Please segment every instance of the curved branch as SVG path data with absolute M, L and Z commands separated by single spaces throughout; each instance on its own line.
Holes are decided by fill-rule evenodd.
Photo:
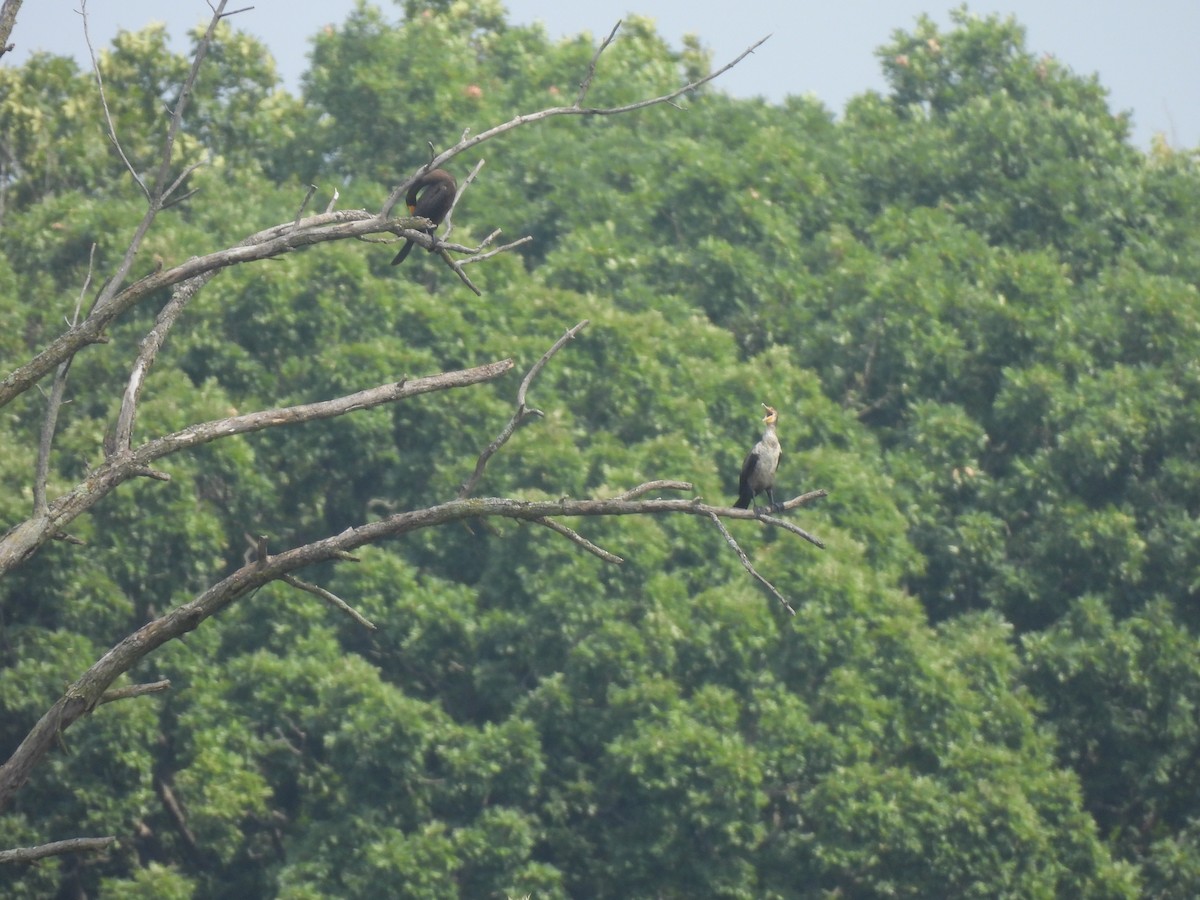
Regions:
M 50 503 L 45 511 L 34 515 L 0 537 L 0 574 L 12 569 L 61 531 L 63 526 L 90 508 L 115 488 L 129 479 L 146 473 L 150 463 L 165 456 L 222 438 L 280 426 L 333 417 L 430 392 L 468 386 L 498 378 L 513 367 L 513 360 L 507 359 L 481 366 L 384 385 L 331 400 L 285 408 L 272 409 L 194 425 L 181 431 L 150 441 L 133 451 L 111 456 L 76 487 Z
M 484 142 L 521 126 L 556 116 L 606 116 L 623 114 L 655 105 L 666 104 L 714 80 L 738 64 L 770 38 L 769 34 L 758 40 L 733 60 L 706 76 L 684 85 L 666 94 L 618 107 L 583 107 L 582 103 L 590 85 L 599 56 L 611 43 L 621 23 L 619 21 L 593 57 L 576 101 L 572 106 L 547 108 L 533 113 L 521 115 L 469 138 L 465 136 L 458 143 L 434 157 L 395 189 L 385 202 L 380 212 L 380 216 L 387 217 L 405 194 L 408 188 L 425 172 L 439 167 L 464 152 Z
M 362 209 L 318 214 L 302 220 L 297 227 L 294 221 L 278 224 L 248 237 L 235 246 L 190 259 L 179 265 L 155 271 L 123 289 L 107 304 L 94 310 L 81 325 L 69 329 L 31 360 L 14 371 L 0 383 L 0 407 L 28 389 L 61 362 L 89 344 L 103 342 L 103 332 L 113 320 L 157 291 L 197 277 L 212 278 L 219 270 L 240 264 L 268 259 L 315 244 L 379 233 L 427 238 L 425 234 L 409 229 L 419 218 L 401 218 L 386 220 Z
M 692 499 L 522 500 L 503 498 L 458 499 L 427 508 L 395 514 L 382 520 L 349 528 L 339 534 L 243 565 L 196 597 L 137 630 L 108 651 L 46 712 L 0 769 L 0 811 L 6 808 L 62 731 L 93 710 L 113 681 L 162 645 L 189 632 L 236 601 L 271 581 L 282 579 L 297 570 L 319 563 L 344 558 L 349 551 L 411 532 L 469 519 L 496 517 L 538 522 L 569 517 L 603 517 L 671 513 L 713 518 L 761 519 L 753 511 L 707 505 Z M 646 493 L 645 485 L 632 489 L 635 496 Z M 802 505 L 803 496 L 788 502 L 790 506 Z M 691 490 L 690 483 L 677 482 L 681 489 Z M 825 492 L 817 491 L 804 496 L 814 497 Z
M 142 340 L 137 357 L 122 399 L 113 442 L 113 450 L 117 453 L 128 452 L 131 446 L 132 434 L 138 404 L 146 378 L 167 336 L 189 301 L 209 279 L 202 277 L 197 277 L 177 286 L 170 300 L 159 313 L 154 326 Z
M 250 237 L 235 247 L 190 260 L 184 264 L 147 277 L 117 292 L 129 271 L 135 253 L 154 216 L 148 211 L 115 275 L 82 325 L 70 329 L 35 357 L 0 382 L 0 407 L 5 405 L 45 376 L 49 371 L 87 345 L 101 341 L 104 329 L 117 317 L 153 292 L 204 273 L 242 263 L 269 258 L 312 244 L 386 232 L 411 239 L 430 250 L 437 246 L 434 237 L 410 230 L 411 219 L 388 217 L 408 188 L 422 173 L 438 166 L 481 143 L 523 125 L 562 115 L 606 116 L 620 114 L 671 101 L 710 82 L 742 61 L 769 38 L 770 34 L 756 42 L 730 62 L 710 74 L 666 94 L 618 107 L 583 107 L 584 88 L 574 106 L 550 108 L 518 117 L 463 140 L 435 157 L 395 189 L 375 216 L 363 210 L 325 214 L 273 227 Z M 201 47 L 173 117 L 162 166 L 169 164 L 169 153 L 195 70 L 203 54 Z M 224 16 L 222 2 L 215 12 L 213 24 Z M 460 268 L 455 269 L 467 285 L 478 292 Z M 597 57 L 612 40 L 612 33 L 597 52 Z M 519 241 L 492 252 L 511 249 L 525 241 Z

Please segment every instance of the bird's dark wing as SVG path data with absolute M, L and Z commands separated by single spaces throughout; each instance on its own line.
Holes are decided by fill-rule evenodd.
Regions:
M 456 186 L 448 181 L 438 181 L 427 186 L 421 193 L 412 209 L 413 214 L 430 219 L 435 225 L 440 224 L 449 211 L 456 192 Z
M 751 451 L 745 459 L 739 478 L 739 500 L 734 504 L 735 508 L 748 508 L 753 500 L 754 492 L 752 485 L 752 479 L 758 465 L 758 452 Z

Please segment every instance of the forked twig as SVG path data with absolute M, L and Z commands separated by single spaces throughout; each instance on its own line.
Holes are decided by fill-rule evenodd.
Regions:
M 459 500 L 468 497 L 474 490 L 482 476 L 489 460 L 507 441 L 519 426 L 532 417 L 540 417 L 544 415 L 541 410 L 529 407 L 526 402 L 527 394 L 532 382 L 553 356 L 589 324 L 589 320 L 585 319 L 566 331 L 542 356 L 529 370 L 522 381 L 517 393 L 515 412 L 498 435 L 479 456 L 472 474 L 461 486 L 457 496 Z

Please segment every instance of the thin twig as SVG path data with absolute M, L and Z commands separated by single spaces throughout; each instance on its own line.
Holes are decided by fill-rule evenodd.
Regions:
M 624 559 L 603 549 L 590 541 L 572 529 L 555 520 L 545 517 L 534 520 L 536 524 L 544 526 L 567 538 L 605 561 L 616 564 L 622 564 Z
M 453 212 L 468 188 L 473 182 L 486 162 L 482 157 L 458 188 L 450 207 L 443 219 L 443 238 L 448 238 L 453 230 Z
M 443 244 L 437 245 L 437 251 L 442 258 L 447 264 L 459 277 L 462 282 L 478 297 L 482 297 L 482 292 L 473 282 L 459 263 L 449 253 L 447 247 Z
M 293 224 L 293 228 L 298 227 L 305 209 L 318 188 L 316 184 L 310 184 L 306 193 L 297 211 Z
M 485 253 L 481 252 L 483 248 L 488 246 L 502 233 L 500 229 L 496 229 L 477 247 L 472 250 L 468 250 L 472 255 L 455 261 L 460 267 L 483 261 L 491 258 L 502 253 L 508 252 L 518 247 L 532 242 L 533 237 L 527 235 L 517 240 L 497 247 Z
M 148 201 L 151 195 L 149 189 L 126 155 L 119 139 L 107 100 L 107 96 L 102 75 L 90 36 L 87 8 L 87 0 L 80 0 L 80 8 L 77 13 L 82 17 L 84 39 L 88 49 L 110 140 L 128 171 Z
M 820 539 L 801 528 L 786 520 L 773 516 L 764 514 L 757 517 L 762 523 L 773 525 L 784 529 L 806 540 L 821 549 L 825 549 L 825 544 Z
M 48 400 L 39 441 L 33 489 L 35 514 L 44 514 L 47 509 L 47 487 L 49 475 L 50 458 L 57 426 L 57 419 L 65 394 L 67 378 L 74 357 L 73 354 L 60 363 L 57 369 Z M 69 324 L 71 328 L 77 327 L 81 315 L 83 299 L 87 292 L 93 276 L 96 246 L 93 242 L 90 250 L 88 268 L 78 296 L 75 309 Z
M 377 626 L 343 600 L 327 590 L 316 585 L 303 581 L 293 575 L 285 575 L 280 579 L 290 585 L 320 598 L 346 614 L 360 625 L 372 631 L 377 630 Z
M 580 108 L 594 78 L 599 58 L 604 51 L 614 40 L 618 30 L 622 24 L 622 20 L 618 20 L 608 35 L 595 52 L 591 60 L 584 78 L 581 82 L 575 103 L 576 108 Z
M 733 60 L 704 77 L 688 83 L 664 95 L 616 107 L 584 107 L 578 104 L 570 106 L 547 108 L 531 114 L 521 114 L 506 122 L 483 131 L 471 137 L 465 137 L 453 146 L 434 157 L 421 169 L 393 190 L 381 209 L 380 214 L 385 219 L 401 200 L 412 183 L 424 172 L 443 165 L 448 161 L 477 145 L 516 128 L 551 117 L 569 115 L 600 116 L 617 115 L 659 104 L 667 103 L 719 77 L 738 64 L 772 36 L 767 35 L 754 43 Z M 601 45 L 601 51 L 610 44 L 611 36 Z
M 148 207 L 134 234 L 113 276 L 97 298 L 94 308 L 97 312 L 107 306 L 116 295 L 132 267 L 135 258 L 168 193 L 178 185 L 178 179 L 168 187 L 175 143 L 182 125 L 182 121 L 202 63 L 211 44 L 218 23 L 227 15 L 224 10 L 227 0 L 219 0 L 213 11 L 213 16 L 204 35 L 198 43 L 191 67 L 179 94 L 165 135 L 153 188 L 148 190 L 144 182 L 134 173 L 135 178 L 147 197 Z
M 614 497 L 615 500 L 632 500 L 642 496 L 652 491 L 667 490 L 690 491 L 695 489 L 692 483 L 674 480 L 656 480 L 639 485 Z
M 516 408 L 512 416 L 500 433 L 479 456 L 472 474 L 460 488 L 457 497 L 462 499 L 470 495 L 478 484 L 490 459 L 507 441 L 519 426 L 532 417 L 540 417 L 544 415 L 540 410 L 527 407 L 526 401 L 527 394 L 533 380 L 555 354 L 590 323 L 585 319 L 566 331 L 542 356 L 531 368 L 522 381 L 517 393 Z
M 173 206 L 193 196 L 197 191 L 193 190 L 177 198 L 171 196 L 188 177 L 205 164 L 205 161 L 201 160 L 192 163 L 185 167 L 168 187 L 163 192 L 162 208 Z
M 716 512 L 710 511 L 708 514 L 728 543 L 736 552 L 744 568 L 756 579 L 766 587 L 790 615 L 795 615 L 794 609 L 787 600 L 776 588 L 756 570 L 746 554 L 741 548 L 725 526 Z

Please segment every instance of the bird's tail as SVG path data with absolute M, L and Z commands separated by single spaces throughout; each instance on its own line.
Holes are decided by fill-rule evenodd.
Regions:
M 751 494 L 742 494 L 739 498 L 736 503 L 733 504 L 734 508 L 748 509 L 752 501 L 753 495 Z
M 401 264 L 407 257 L 411 251 L 415 243 L 410 239 L 408 239 L 392 261 L 391 265 L 395 266 Z

